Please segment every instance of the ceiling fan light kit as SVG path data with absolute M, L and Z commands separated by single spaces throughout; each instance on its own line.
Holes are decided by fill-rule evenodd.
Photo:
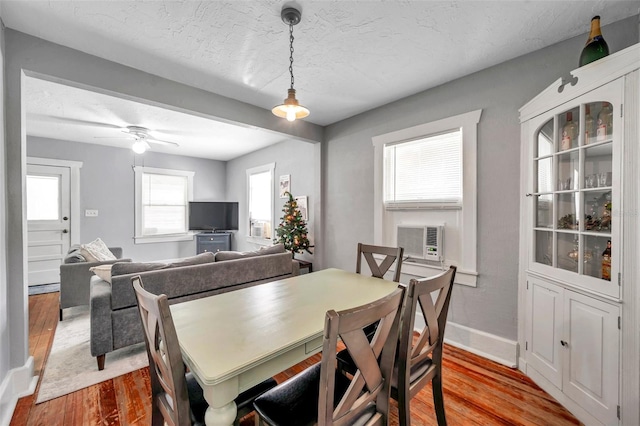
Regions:
M 131 148 L 137 154 L 142 154 L 151 148 L 151 146 L 148 142 L 153 143 L 178 147 L 178 143 L 156 139 L 150 136 L 148 128 L 137 126 L 128 126 L 122 129 L 123 132 L 131 135 L 136 139 Z
M 134 142 L 132 146 L 132 150 L 137 154 L 143 154 L 146 150 L 150 148 L 149 144 L 144 141 L 143 139 L 139 139 Z
M 301 19 L 301 13 L 298 9 L 291 7 L 284 7 L 281 12 L 281 17 L 284 23 L 289 26 L 290 42 L 290 64 L 289 69 L 291 80 L 291 85 L 288 91 L 288 95 L 283 104 L 276 106 L 272 109 L 273 114 L 279 117 L 285 118 L 292 123 L 295 119 L 301 119 L 309 116 L 310 112 L 307 108 L 299 104 L 299 103 L 295 96 L 293 68 L 293 43 L 294 39 L 293 34 L 293 26 L 299 23 Z

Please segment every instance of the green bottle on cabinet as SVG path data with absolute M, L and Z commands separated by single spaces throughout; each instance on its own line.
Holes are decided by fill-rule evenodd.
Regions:
M 602 35 L 600 27 L 600 16 L 594 16 L 591 21 L 591 28 L 588 40 L 580 55 L 579 66 L 582 66 L 588 64 L 606 56 L 609 55 L 609 48 Z

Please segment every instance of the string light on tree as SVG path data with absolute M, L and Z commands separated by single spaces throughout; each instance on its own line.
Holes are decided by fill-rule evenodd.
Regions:
M 303 219 L 297 203 L 290 192 L 284 193 L 288 198 L 282 210 L 284 214 L 281 218 L 281 222 L 278 227 L 276 232 L 277 236 L 277 242 L 282 243 L 287 251 L 291 251 L 293 256 L 294 253 L 300 253 L 304 251 L 311 253 L 309 250 L 310 244 L 308 237 L 307 224 Z

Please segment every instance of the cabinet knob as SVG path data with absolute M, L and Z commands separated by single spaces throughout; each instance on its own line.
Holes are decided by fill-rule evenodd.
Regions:
M 566 341 L 562 340 L 560 342 L 563 347 L 568 347 L 568 343 Z

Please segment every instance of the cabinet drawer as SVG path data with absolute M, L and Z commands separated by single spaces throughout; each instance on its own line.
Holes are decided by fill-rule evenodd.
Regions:
M 197 246 L 197 254 L 208 252 L 215 253 L 219 251 L 229 251 L 231 248 L 231 234 L 200 234 L 196 236 Z

